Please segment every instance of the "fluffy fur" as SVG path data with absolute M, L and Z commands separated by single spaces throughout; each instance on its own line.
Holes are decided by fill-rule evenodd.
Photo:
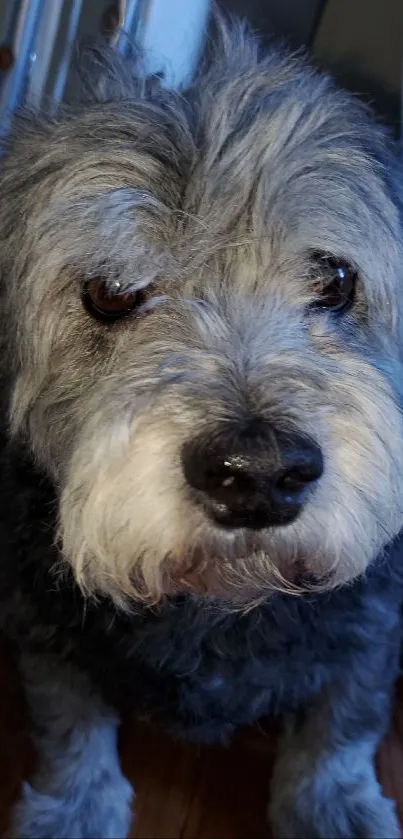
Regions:
M 278 836 L 398 836 L 393 806 L 382 798 L 371 767 L 374 751 L 387 722 L 390 696 L 397 670 L 402 586 L 399 533 L 403 525 L 402 324 L 402 171 L 387 136 L 363 106 L 297 58 L 273 50 L 266 58 L 241 27 L 222 31 L 219 49 L 186 95 L 164 90 L 113 54 L 97 57 L 98 83 L 82 104 L 51 117 L 30 114 L 17 119 L 1 168 L 0 207 L 3 428 L 0 528 L 3 626 L 25 655 L 46 656 L 45 667 L 31 667 L 27 691 L 32 694 L 32 673 L 48 692 L 63 684 L 78 700 L 58 705 L 59 724 L 51 701 L 44 711 L 49 731 L 40 742 L 41 766 L 16 813 L 13 830 L 17 836 L 122 836 L 129 797 L 116 762 L 109 706 L 161 719 L 175 731 L 206 739 L 222 736 L 269 711 L 297 714 L 281 750 L 273 784 L 273 822 Z M 324 473 L 294 524 L 257 531 L 225 530 L 213 524 L 188 488 L 180 461 L 184 444 L 199 439 L 208 444 L 254 418 L 284 433 L 308 434 L 323 451 Z M 312 254 L 320 252 L 348 260 L 359 272 L 352 310 L 340 317 L 311 307 L 317 293 Z M 125 290 L 144 289 L 144 306 L 134 315 L 106 326 L 90 318 L 81 297 L 89 279 L 113 284 L 117 277 Z M 107 816 L 91 805 L 99 790 L 99 755 L 109 764 L 102 781 L 122 810 Z M 77 782 L 84 765 L 88 768 L 88 797 Z

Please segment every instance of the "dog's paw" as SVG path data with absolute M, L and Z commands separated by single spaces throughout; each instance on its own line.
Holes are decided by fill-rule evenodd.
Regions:
M 268 817 L 275 839 L 386 839 L 400 839 L 401 833 L 395 811 L 394 803 L 383 796 L 379 790 L 375 793 L 373 789 L 370 795 L 359 795 L 355 789 L 341 787 L 332 790 L 332 794 L 325 797 L 317 797 L 307 794 L 272 802 L 269 806 Z
M 85 796 L 77 796 L 73 795 L 60 798 L 40 793 L 28 784 L 24 785 L 23 796 L 14 809 L 10 827 L 7 835 L 8 839 L 126 839 L 130 827 L 133 792 L 130 783 L 122 777 L 117 785 L 104 785 L 93 790 L 89 790 Z

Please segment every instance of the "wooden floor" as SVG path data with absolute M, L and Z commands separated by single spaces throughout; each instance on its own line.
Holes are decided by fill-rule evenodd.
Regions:
M 136 815 L 130 835 L 134 839 L 252 839 L 269 837 L 265 815 L 275 736 L 262 728 L 249 729 L 238 734 L 230 747 L 196 747 L 179 745 L 145 728 L 126 723 L 121 730 L 121 752 L 124 769 L 136 789 Z M 33 757 L 27 736 L 20 694 L 6 655 L 0 652 L 0 836 L 5 826 L 10 806 L 17 794 L 23 775 L 28 776 L 33 764 Z M 403 825 L 403 685 L 398 685 L 396 710 L 390 732 L 381 747 L 378 758 L 378 770 L 386 794 L 397 800 L 400 819 Z

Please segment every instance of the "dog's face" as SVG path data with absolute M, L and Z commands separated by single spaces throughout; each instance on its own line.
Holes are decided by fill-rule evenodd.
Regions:
M 113 95 L 56 121 L 17 126 L 10 156 L 4 161 L 1 210 L 6 340 L 12 378 L 10 413 L 13 433 L 23 434 L 60 491 L 60 537 L 63 554 L 85 591 L 109 593 L 118 603 L 130 596 L 148 599 L 185 590 L 223 596 L 235 606 L 255 603 L 274 588 L 297 592 L 308 584 L 328 588 L 359 574 L 403 525 L 403 439 L 401 414 L 403 263 L 398 195 L 400 174 L 383 135 L 361 107 L 297 61 L 273 55 L 259 64 L 253 43 L 230 37 L 220 61 L 199 81 L 186 99 L 164 91 L 144 92 L 122 73 L 122 87 L 117 90 L 118 67 L 112 74 Z

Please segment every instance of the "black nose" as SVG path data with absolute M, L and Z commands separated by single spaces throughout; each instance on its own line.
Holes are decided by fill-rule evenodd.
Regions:
M 319 479 L 323 471 L 323 460 L 320 448 L 312 439 L 293 432 L 280 433 L 262 423 L 250 423 L 242 432 L 221 434 L 215 438 L 199 438 L 184 446 L 182 453 L 183 470 L 187 481 L 208 513 L 217 523 L 230 528 L 244 528 L 257 529 L 289 523 L 297 517 L 312 485 Z

